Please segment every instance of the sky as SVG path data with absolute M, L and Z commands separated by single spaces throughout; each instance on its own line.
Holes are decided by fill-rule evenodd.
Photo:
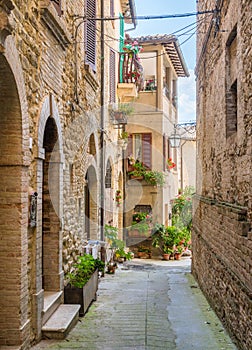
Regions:
M 195 26 L 196 16 L 192 16 L 191 17 L 164 19 L 150 19 L 138 20 L 136 29 L 129 32 L 131 37 L 136 37 L 141 35 L 172 34 L 176 31 L 182 29 L 188 25 L 192 24 L 192 26 L 177 33 L 176 34 L 181 45 L 181 49 L 190 74 L 190 78 L 179 78 L 178 83 L 178 108 L 179 122 L 184 122 L 196 120 L 195 93 L 195 79 L 194 72 L 196 56 L 196 36 L 194 35 L 189 39 L 190 35 L 195 32 Z M 176 14 L 191 13 L 196 11 L 196 0 L 135 0 L 136 10 L 137 16 L 160 15 L 169 15 Z M 185 43 L 182 42 L 188 39 Z

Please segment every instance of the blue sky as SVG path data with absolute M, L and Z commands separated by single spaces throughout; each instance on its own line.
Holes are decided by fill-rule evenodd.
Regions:
M 195 50 L 196 45 L 195 43 L 196 39 L 195 35 L 189 40 L 183 44 L 183 43 L 195 30 L 195 25 L 192 26 L 176 34 L 178 37 L 185 60 L 190 74 L 190 78 L 179 78 L 179 103 L 178 107 L 179 115 L 179 121 L 181 122 L 195 120 L 196 118 L 195 105 L 195 81 L 194 72 L 196 55 Z M 176 14 L 191 13 L 196 11 L 196 0 L 135 0 L 137 15 L 165 15 Z M 161 34 L 170 34 L 187 26 L 196 22 L 196 16 L 191 17 L 166 19 L 157 19 L 139 20 L 135 30 L 128 33 L 133 37 L 142 35 Z M 184 33 L 189 30 L 191 32 Z

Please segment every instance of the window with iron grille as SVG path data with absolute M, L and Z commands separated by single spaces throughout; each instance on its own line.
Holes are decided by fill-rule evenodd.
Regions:
M 109 102 L 112 103 L 116 102 L 116 71 L 115 73 L 116 66 L 115 68 L 116 61 L 116 57 L 115 53 L 111 48 L 110 50 L 109 75 L 109 88 L 110 86 L 109 95 Z
M 51 0 L 51 1 L 54 5 L 54 6 L 56 9 L 59 16 L 63 15 L 62 14 L 61 4 L 61 0 Z
M 110 163 L 108 160 L 106 168 L 105 183 L 105 188 L 111 188 L 112 186 L 112 168 Z
M 96 0 L 85 0 L 85 15 L 87 19 L 85 23 L 85 63 L 89 65 L 92 69 L 94 71 L 96 71 L 96 19 L 95 21 L 96 15 Z
M 137 134 L 138 133 L 129 135 L 129 140 L 127 149 L 128 153 L 128 156 L 133 155 L 133 158 L 138 161 L 143 163 L 146 168 L 151 169 L 152 167 L 152 134 L 150 133 L 141 133 Z

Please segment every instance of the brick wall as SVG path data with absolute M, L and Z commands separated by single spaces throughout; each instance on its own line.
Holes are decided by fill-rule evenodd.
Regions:
M 251 305 L 252 285 L 251 280 L 252 262 L 251 207 L 252 203 L 251 188 L 251 128 L 252 124 L 251 113 L 251 61 L 252 53 L 251 28 L 249 24 L 252 11 L 250 1 L 223 1 L 220 14 L 216 19 L 221 21 L 219 29 L 213 26 L 210 30 L 211 23 L 216 23 L 208 20 L 201 24 L 205 29 L 203 35 L 201 30 L 198 37 L 197 86 L 198 97 L 197 102 L 198 121 L 197 125 L 198 151 L 197 174 L 197 194 L 194 200 L 193 240 L 193 261 L 192 270 L 213 307 L 237 343 L 240 349 L 247 350 L 252 348 L 251 338 Z M 237 72 L 237 131 L 227 132 L 228 123 L 234 123 L 230 117 L 230 108 L 227 91 L 230 71 Z M 227 45 L 230 34 L 237 24 L 237 51 L 235 67 L 233 61 L 228 58 L 228 50 Z M 199 3 L 199 10 L 214 8 L 214 1 L 204 1 Z M 229 124 L 229 130 L 234 126 Z

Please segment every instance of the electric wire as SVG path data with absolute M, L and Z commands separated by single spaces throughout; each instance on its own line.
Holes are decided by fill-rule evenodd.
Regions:
M 189 35 L 189 37 L 179 45 L 179 47 L 181 46 L 191 39 L 196 33 L 198 28 L 206 19 L 212 15 L 213 14 L 208 14 L 201 19 L 195 22 L 194 22 L 187 26 L 174 32 L 169 35 L 173 35 L 174 33 L 182 31 L 182 30 L 187 28 L 190 26 L 195 25 L 194 27 L 187 31 L 183 33 L 176 36 L 178 38 L 183 36 L 184 35 Z M 118 41 L 119 43 L 119 39 L 113 37 L 107 34 L 103 34 L 106 36 L 110 38 L 110 40 L 104 40 L 106 46 L 113 50 L 115 52 L 119 54 L 120 54 L 120 51 L 109 45 L 108 42 L 113 41 Z M 142 57 L 141 56 L 141 60 L 151 59 L 154 58 L 168 54 L 165 52 L 154 56 Z M 97 28 L 94 29 L 98 32 L 100 32 L 101 31 Z M 193 33 L 190 33 L 191 30 L 193 30 L 196 29 Z M 175 39 L 171 38 L 171 42 L 175 41 L 173 40 Z M 97 36 L 99 35 L 97 32 Z

